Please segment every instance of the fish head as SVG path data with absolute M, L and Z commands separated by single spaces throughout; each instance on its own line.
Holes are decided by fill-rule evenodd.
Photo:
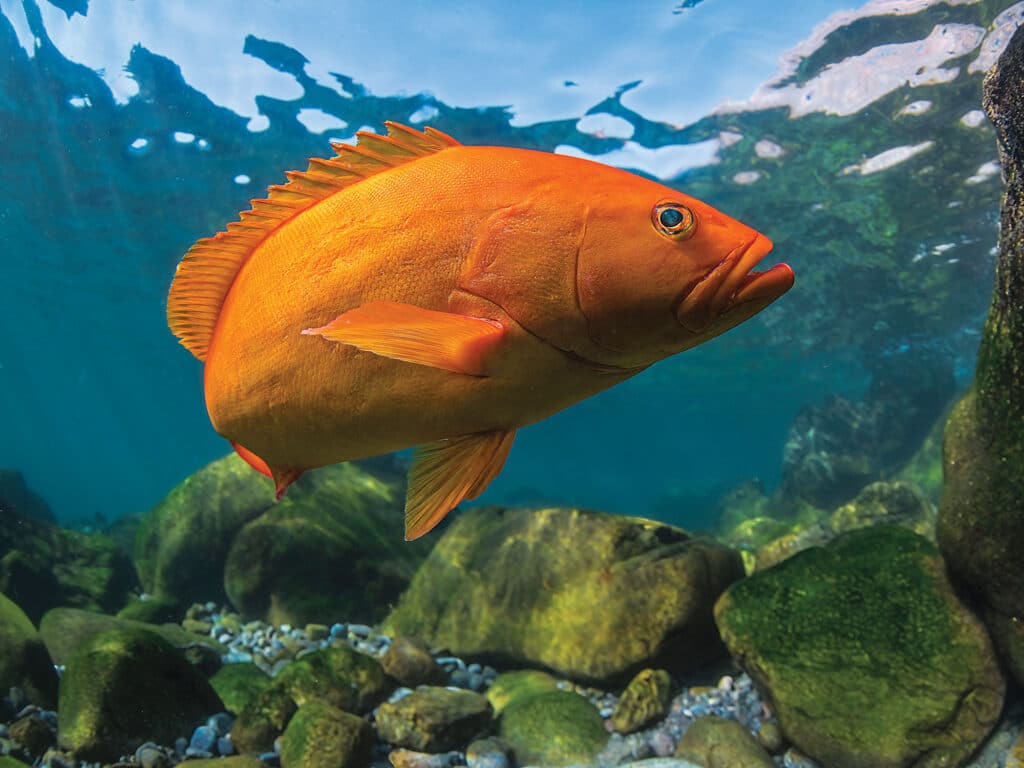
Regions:
M 576 289 L 580 312 L 585 316 L 590 342 L 602 351 L 603 362 L 626 367 L 646 365 L 709 340 L 747 320 L 787 292 L 795 280 L 791 267 L 781 263 L 761 273 L 753 269 L 774 248 L 770 238 L 695 198 L 635 176 L 633 180 L 612 192 L 596 195 L 589 200 L 586 228 L 577 258 Z

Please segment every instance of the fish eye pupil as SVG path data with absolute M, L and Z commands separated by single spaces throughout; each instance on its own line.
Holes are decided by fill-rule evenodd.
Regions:
M 669 229 L 677 228 L 684 220 L 684 216 L 681 211 L 675 208 L 667 208 L 661 211 L 659 218 L 661 225 Z

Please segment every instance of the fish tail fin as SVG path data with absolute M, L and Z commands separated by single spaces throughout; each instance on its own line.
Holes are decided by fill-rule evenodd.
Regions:
M 283 496 L 289 486 L 303 474 L 304 470 L 300 469 L 275 469 L 270 467 L 262 458 L 243 446 L 233 441 L 229 441 L 236 452 L 248 465 L 261 474 L 275 481 L 275 499 L 279 501 Z

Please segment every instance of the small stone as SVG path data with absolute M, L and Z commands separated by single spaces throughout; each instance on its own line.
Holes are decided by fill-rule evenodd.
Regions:
M 228 756 L 235 753 L 234 743 L 226 735 L 218 738 L 216 745 L 218 754 L 222 756 Z
M 781 730 L 775 722 L 766 722 L 761 727 L 757 733 L 758 740 L 761 744 L 769 753 L 776 754 L 782 751 L 784 744 L 784 739 Z
M 732 768 L 737 765 L 746 768 L 775 768 L 772 759 L 752 735 L 744 727 L 734 720 L 713 716 L 696 719 L 687 729 L 679 743 L 675 753 L 676 758 L 688 760 L 706 768 Z
M 330 631 L 330 636 L 333 638 L 345 638 L 347 634 L 347 629 L 346 624 L 336 623 L 331 626 Z
M 307 639 L 312 642 L 319 642 L 328 638 L 330 634 L 330 630 L 326 625 L 311 623 L 306 625 L 304 633 Z
M 9 726 L 9 737 L 18 742 L 25 751 L 34 758 L 41 756 L 49 749 L 56 745 L 56 734 L 38 714 L 33 713 L 22 717 Z
M 784 768 L 821 768 L 818 764 L 810 758 L 805 755 L 794 748 L 789 748 L 783 756 L 783 762 Z
M 377 731 L 380 739 L 394 745 L 421 751 L 439 752 L 458 748 L 479 734 L 490 724 L 493 710 L 486 698 L 474 692 L 435 687 L 422 687 L 396 703 L 385 703 L 378 708 L 376 717 Z
M 64 752 L 54 749 L 50 749 L 43 755 L 41 764 L 50 768 L 77 768 L 78 762 L 70 755 Z
M 457 752 L 447 752 L 439 754 L 434 754 L 404 749 L 392 750 L 388 755 L 388 760 L 394 768 L 449 768 L 453 766 L 462 764 L 461 755 Z
M 500 739 L 492 737 L 484 739 L 478 739 L 470 743 L 465 752 L 468 768 L 511 768 L 511 747 Z
M 233 719 L 231 715 L 227 713 L 219 713 L 210 717 L 207 721 L 207 725 L 210 726 L 218 737 L 226 735 L 230 732 L 231 727 L 233 723 Z
M 211 753 L 214 745 L 218 737 L 218 732 L 212 727 L 208 725 L 204 725 L 196 728 L 192 735 L 189 746 L 190 750 L 207 753 Z
M 675 687 L 670 674 L 664 670 L 646 669 L 637 674 L 630 682 L 615 706 L 611 718 L 614 729 L 623 734 L 633 733 L 666 716 L 670 709 Z
M 213 623 L 205 620 L 199 620 L 186 618 L 182 623 L 182 627 L 187 631 L 197 635 L 208 636 L 213 628 Z
M 405 637 L 396 637 L 389 648 L 380 659 L 380 663 L 386 673 L 404 686 L 413 687 L 420 685 L 439 685 L 444 683 L 446 676 L 445 672 L 435 661 L 424 644 L 417 640 Z
M 135 752 L 135 760 L 141 768 L 169 768 L 172 764 L 171 759 L 162 748 L 151 742 L 147 742 L 138 747 Z
M 350 634 L 363 639 L 368 638 L 372 635 L 373 631 L 371 627 L 361 624 L 348 624 L 348 631 Z

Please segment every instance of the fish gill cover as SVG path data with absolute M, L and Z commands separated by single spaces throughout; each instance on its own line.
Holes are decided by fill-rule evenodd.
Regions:
M 190 41 L 172 11 L 134 3 L 0 1 L 0 159 L 9 187 L 0 205 L 3 250 L 0 288 L 1 465 L 21 468 L 64 519 L 120 514 L 149 507 L 184 475 L 226 450 L 204 421 L 198 367 L 176 348 L 162 321 L 167 285 L 180 256 L 196 238 L 210 234 L 307 157 L 327 155 L 329 139 L 349 140 L 360 127 L 381 130 L 385 118 L 438 127 L 464 142 L 520 146 L 588 157 L 659 178 L 766 232 L 800 276 L 795 290 L 744 327 L 527 432 L 489 498 L 506 502 L 552 500 L 644 514 L 673 483 L 699 495 L 754 475 L 776 478 L 785 430 L 797 410 L 828 392 L 859 392 L 871 371 L 905 364 L 906 353 L 927 350 L 953 361 L 963 377 L 970 371 L 991 284 L 1000 188 L 993 133 L 980 111 L 980 81 L 1024 15 L 1024 3 L 988 0 L 873 0 L 856 11 L 837 12 L 814 28 L 815 18 L 797 14 L 804 38 L 748 99 L 727 101 L 730 74 L 702 89 L 681 73 L 673 57 L 711 57 L 714 46 L 689 50 L 686 36 L 733 17 L 745 3 L 667 4 L 658 49 L 635 72 L 618 62 L 623 81 L 599 94 L 608 73 L 599 61 L 541 72 L 548 83 L 519 74 L 518 93 L 508 90 L 508 74 L 474 72 L 453 83 L 411 93 L 393 80 L 415 64 L 376 58 L 380 95 L 353 76 L 334 71 L 330 34 L 301 50 L 273 37 L 274 24 L 237 28 L 226 51 L 211 18 Z M 554 10 L 501 53 L 506 63 L 543 44 L 558 18 Z M 424 45 L 440 46 L 457 14 L 445 12 L 441 25 L 423 27 Z M 672 88 L 698 90 L 699 120 L 674 103 Z M 199 66 L 188 58 L 189 45 L 213 46 L 221 66 Z M 179 29 L 182 34 L 144 35 L 145 13 L 153 29 Z M 251 62 L 244 70 L 228 66 L 233 56 Z M 819 17 L 842 4 L 822 2 Z M 312 3 L 301 12 L 316 19 Z

